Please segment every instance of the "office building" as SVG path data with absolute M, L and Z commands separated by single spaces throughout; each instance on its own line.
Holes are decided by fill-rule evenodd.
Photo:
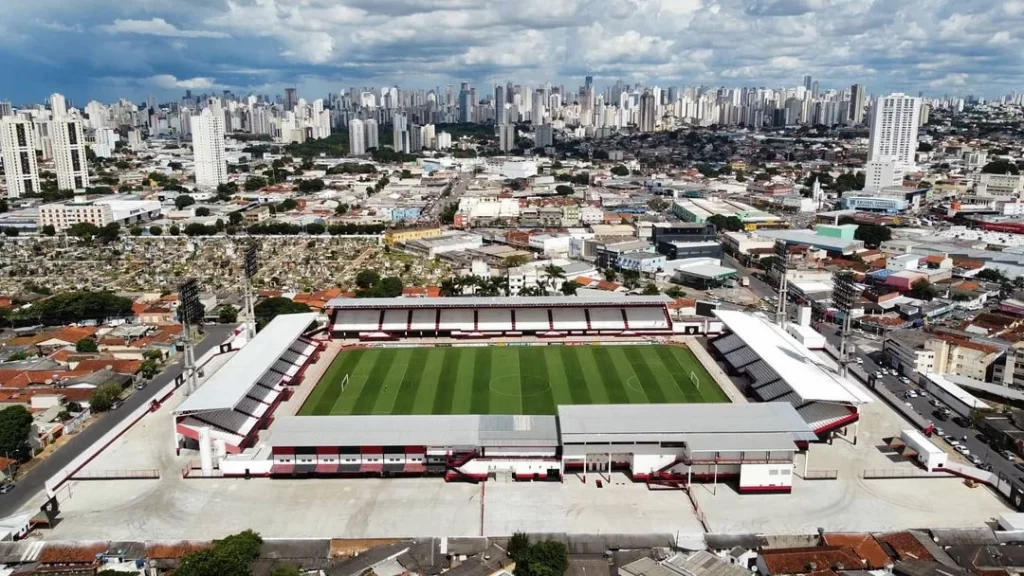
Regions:
M 876 99 L 872 108 L 871 125 L 868 160 L 886 160 L 891 159 L 908 164 L 914 163 L 917 144 L 921 99 L 900 93 L 894 93 Z
M 812 89 L 812 76 L 808 75 L 804 75 L 803 80 L 803 85 L 806 90 L 809 91 Z
M 473 121 L 473 110 L 474 102 L 473 95 L 468 83 L 462 83 L 459 98 L 459 122 L 464 123 L 468 123 Z
M 296 88 L 285 88 L 284 105 L 285 111 L 293 111 L 298 104 L 298 97 Z
M 494 100 L 496 124 L 500 126 L 507 123 L 507 113 L 504 87 L 500 84 L 495 86 L 494 96 Z
M 116 144 L 120 138 L 116 131 L 110 128 L 100 128 L 95 131 L 95 143 L 93 147 L 93 152 L 97 157 L 106 158 L 112 157 L 116 148 Z
M 368 119 L 364 121 L 364 129 L 366 140 L 366 150 L 375 149 L 379 147 L 379 129 L 378 122 L 374 119 Z
M 531 122 L 535 125 L 539 125 L 544 123 L 545 106 L 544 102 L 545 98 L 543 89 L 537 89 L 533 95 L 533 99 L 531 115 Z
M 863 116 L 865 104 L 865 86 L 858 84 L 851 85 L 850 98 L 850 104 L 849 115 L 850 123 L 855 124 L 859 124 L 863 123 Z
M 78 223 L 86 222 L 101 228 L 113 222 L 125 226 L 153 220 L 160 217 L 162 208 L 159 200 L 121 200 L 116 196 L 109 196 L 93 201 L 72 201 L 40 205 L 38 209 L 38 228 L 51 225 L 59 232 L 67 229 Z
M 199 188 L 215 188 L 220 184 L 227 183 L 228 177 L 224 137 L 224 117 L 218 100 L 211 100 L 210 105 L 197 116 L 191 116 L 192 137 L 196 183 Z
M 85 142 L 81 120 L 65 115 L 54 118 L 50 125 L 53 144 L 53 152 L 55 163 L 58 186 L 60 190 L 81 190 L 90 186 Z
M 0 118 L 14 115 L 13 114 L 13 108 L 10 101 L 0 101 Z
M 67 107 L 65 97 L 58 93 L 50 95 L 50 104 L 52 115 L 55 120 L 64 118 L 67 114 Z
M 640 99 L 640 111 L 639 130 L 643 133 L 649 133 L 654 132 L 656 123 L 656 103 L 654 95 L 650 90 L 646 90 Z
M 553 126 L 550 124 L 543 124 L 535 128 L 535 147 L 542 147 L 553 146 L 554 142 L 553 137 Z
M 0 118 L 0 153 L 2 157 L 6 175 L 7 197 L 12 198 L 20 197 L 26 194 L 38 192 L 40 188 L 36 154 L 35 135 L 30 121 L 9 116 Z
M 351 156 L 360 156 L 366 154 L 366 146 L 365 129 L 363 121 L 358 119 L 354 119 L 349 122 L 349 147 Z

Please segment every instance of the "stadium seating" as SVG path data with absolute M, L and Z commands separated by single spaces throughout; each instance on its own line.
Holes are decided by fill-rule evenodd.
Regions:
M 411 330 L 416 331 L 433 331 L 437 329 L 437 315 L 438 311 L 433 309 L 418 309 L 413 311 Z
M 482 332 L 504 332 L 512 330 L 511 310 L 505 309 L 480 309 L 477 318 L 477 329 Z
M 380 314 L 380 310 L 363 310 L 342 310 L 338 312 L 333 330 L 341 332 L 354 332 L 377 331 L 379 328 Z
M 269 407 L 268 405 L 250 397 L 246 397 L 241 400 L 235 410 L 256 418 L 260 418 L 265 415 Z
M 447 309 L 441 311 L 441 317 L 439 329 L 443 331 L 474 331 L 474 311 L 471 309 Z
M 209 428 L 211 437 L 215 440 L 223 440 L 226 445 L 236 447 L 243 443 L 244 437 L 238 434 L 227 431 L 213 426 L 206 422 L 201 421 L 191 416 L 185 418 L 178 424 L 192 430 L 194 435 L 198 438 L 199 429 L 204 428 Z
M 518 331 L 550 331 L 550 325 L 547 309 L 535 308 L 537 309 L 515 309 L 515 329 Z
M 561 331 L 574 331 L 587 329 L 587 323 L 585 313 L 583 309 L 573 308 L 553 308 L 552 310 L 554 329 Z
M 387 309 L 385 312 L 384 321 L 382 326 L 382 330 L 388 332 L 403 332 L 407 330 L 408 320 L 408 310 L 398 309 Z
M 594 308 L 589 311 L 591 322 L 591 328 L 595 330 L 625 330 L 625 323 L 622 316 L 622 312 L 620 308 Z
M 797 409 L 797 411 L 800 415 L 809 426 L 813 430 L 817 432 L 828 429 L 842 421 L 849 419 L 852 413 L 848 408 L 837 404 L 818 402 L 811 402 Z
M 630 330 L 656 330 L 667 329 L 670 327 L 663 308 L 624 307 Z

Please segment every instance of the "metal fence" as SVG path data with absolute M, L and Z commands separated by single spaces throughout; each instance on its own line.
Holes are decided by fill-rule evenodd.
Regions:
M 872 470 L 864 470 L 861 474 L 862 479 L 918 479 L 951 478 L 950 474 L 942 472 L 928 472 L 919 470 L 905 469 L 874 469 Z
M 136 479 L 160 479 L 160 471 L 156 469 L 140 469 L 132 470 L 96 470 L 80 471 L 74 474 L 70 479 L 77 480 L 113 480 Z
M 805 480 L 838 480 L 838 470 L 809 470 L 801 476 Z

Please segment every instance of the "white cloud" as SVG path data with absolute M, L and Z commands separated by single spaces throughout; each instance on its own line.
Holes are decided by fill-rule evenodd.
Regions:
M 153 18 L 149 20 L 117 19 L 111 24 L 101 26 L 100 29 L 111 34 L 132 34 L 179 38 L 230 38 L 228 34 L 222 32 L 199 30 L 187 30 L 181 29 L 161 18 Z
M 217 88 L 218 86 L 213 79 L 205 77 L 198 77 L 187 79 L 179 79 L 173 75 L 167 74 L 161 74 L 150 77 L 148 83 L 155 87 L 167 90 L 173 90 L 177 89 L 184 90 L 207 90 Z

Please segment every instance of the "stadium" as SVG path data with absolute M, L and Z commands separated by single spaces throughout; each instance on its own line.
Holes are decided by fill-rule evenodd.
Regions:
M 632 481 L 677 485 L 728 480 L 736 483 L 740 492 L 790 492 L 796 454 L 858 420 L 858 406 L 868 400 L 835 378 L 826 379 L 827 368 L 779 351 L 799 344 L 786 334 L 765 333 L 754 315 L 722 312 L 719 319 L 697 318 L 673 321 L 666 297 L 572 298 L 508 298 L 338 299 L 328 303 L 328 325 L 318 327 L 315 314 L 279 315 L 175 410 L 178 448 L 197 448 L 205 463 L 217 456 L 224 476 L 268 476 L 272 478 L 442 476 L 448 481 L 521 480 L 559 480 L 571 475 L 625 473 Z M 752 379 L 753 397 L 764 402 L 734 403 L 698 355 L 689 333 L 716 336 L 708 350 L 736 362 L 725 362 L 730 371 Z M 276 404 L 300 389 L 307 395 L 294 415 L 274 416 Z M 305 370 L 319 361 L 328 364 L 318 382 L 302 383 Z M 319 359 L 329 342 L 341 349 L 335 356 Z

